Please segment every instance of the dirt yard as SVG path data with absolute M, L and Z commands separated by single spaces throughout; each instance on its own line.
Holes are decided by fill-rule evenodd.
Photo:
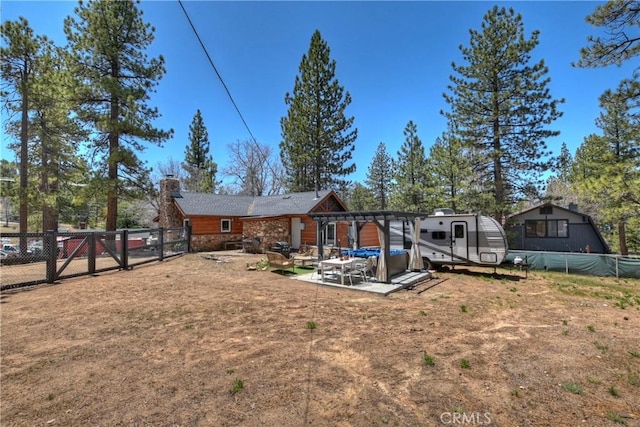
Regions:
M 417 426 L 466 425 L 523 426 L 640 426 L 640 281 L 531 273 L 525 281 L 524 272 L 482 270 L 435 273 L 436 278 L 415 288 L 383 296 L 316 285 L 267 271 L 247 271 L 247 265 L 257 262 L 262 256 L 222 252 L 218 261 L 193 254 L 134 269 L 69 280 L 24 291 L 1 294 L 1 426 Z

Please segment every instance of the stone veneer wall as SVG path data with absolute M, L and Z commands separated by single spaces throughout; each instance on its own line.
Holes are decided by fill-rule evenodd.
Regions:
M 180 184 L 179 180 L 173 177 L 167 176 L 160 181 L 159 220 L 159 227 L 179 227 L 183 226 L 183 219 L 172 198 L 172 194 L 180 192 Z
M 276 242 L 281 241 L 291 243 L 290 229 L 291 219 L 287 217 L 282 218 L 274 218 L 255 220 L 245 220 L 243 223 L 243 234 L 249 238 L 258 238 L 260 242 L 259 247 L 260 251 L 264 253 L 269 250 Z
M 192 235 L 191 240 L 191 245 L 192 251 L 198 252 L 207 251 L 225 250 L 225 242 L 238 241 L 244 240 L 243 239 L 242 235 L 232 234 L 207 235 Z

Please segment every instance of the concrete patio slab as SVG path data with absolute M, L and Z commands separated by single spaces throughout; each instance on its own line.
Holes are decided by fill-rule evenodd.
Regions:
M 414 272 L 410 271 L 392 277 L 390 284 L 379 282 L 374 278 L 366 282 L 361 280 L 355 281 L 354 279 L 353 285 L 348 284 L 348 278 L 345 285 L 340 285 L 340 276 L 325 273 L 325 279 L 323 282 L 320 274 L 314 271 L 307 274 L 299 274 L 290 277 L 293 279 L 328 286 L 361 291 L 387 295 L 393 292 L 410 287 L 420 282 L 431 278 L 431 274 L 427 271 Z

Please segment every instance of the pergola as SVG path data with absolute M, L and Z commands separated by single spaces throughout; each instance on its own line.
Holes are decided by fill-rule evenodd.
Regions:
M 316 222 L 317 230 L 317 240 L 318 252 L 321 258 L 323 253 L 322 242 L 322 231 L 326 228 L 329 223 L 337 221 L 350 221 L 356 223 L 356 242 L 359 247 L 360 233 L 363 226 L 368 222 L 373 222 L 382 233 L 384 240 L 381 253 L 381 265 L 388 266 L 390 262 L 390 230 L 389 221 L 396 220 L 408 221 L 414 227 L 415 218 L 422 218 L 429 215 L 421 213 L 381 210 L 379 211 L 330 212 L 319 212 L 309 213 L 309 216 Z M 385 270 L 385 283 L 391 283 L 390 271 L 387 267 Z M 416 246 L 419 242 L 415 241 L 416 232 L 412 232 L 412 245 Z

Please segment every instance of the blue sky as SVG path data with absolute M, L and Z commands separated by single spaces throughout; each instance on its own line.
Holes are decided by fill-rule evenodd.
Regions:
M 570 62 L 577 61 L 588 36 L 599 32 L 583 20 L 600 2 L 486 2 L 482 1 L 462 2 L 307 2 L 183 1 L 184 5 L 219 71 L 256 139 L 277 151 L 281 139 L 280 118 L 286 115 L 285 93 L 291 92 L 302 56 L 308 51 L 311 35 L 317 28 L 331 48 L 331 57 L 337 61 L 336 78 L 351 94 L 353 100 L 346 113 L 354 117 L 359 134 L 354 159 L 358 170 L 350 179 L 363 182 L 378 142 L 384 142 L 393 158 L 404 141 L 403 130 L 410 119 L 417 124 L 419 135 L 427 150 L 445 129 L 446 123 L 439 111 L 448 108 L 442 97 L 453 71 L 451 62 L 462 63 L 458 45 L 469 46 L 469 29 L 479 29 L 484 15 L 494 4 L 509 7 L 522 14 L 527 37 L 535 30 L 540 30 L 540 43 L 533 53 L 533 60 L 544 59 L 549 69 L 551 95 L 567 101 L 559 107 L 565 115 L 551 126 L 562 134 L 547 142 L 556 155 L 564 141 L 573 154 L 587 134 L 599 132 L 594 123 L 600 111 L 598 98 L 604 90 L 616 87 L 619 81 L 632 75 L 632 64 L 596 69 L 573 68 Z M 156 124 L 160 129 L 174 128 L 174 137 L 160 148 L 151 144 L 141 156 L 153 168 L 171 158 L 182 162 L 188 139 L 188 127 L 197 109 L 201 109 L 209 134 L 213 158 L 221 170 L 228 162 L 227 145 L 250 136 L 205 56 L 177 1 L 143 1 L 139 6 L 144 12 L 144 19 L 156 28 L 156 38 L 149 52 L 150 57 L 163 54 L 167 70 L 149 104 L 158 108 L 162 116 Z M 1 5 L 2 20 L 14 20 L 23 15 L 37 34 L 47 35 L 60 45 L 64 45 L 63 19 L 73 13 L 76 1 L 20 1 L 4 0 Z M 13 159 L 13 155 L 4 148 L 6 141 L 3 135 L 2 158 Z

